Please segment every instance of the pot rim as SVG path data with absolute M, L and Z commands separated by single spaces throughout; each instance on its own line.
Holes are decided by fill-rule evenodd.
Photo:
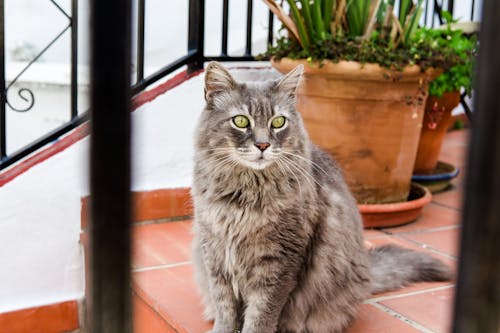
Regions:
M 414 200 L 394 203 L 378 204 L 357 204 L 358 208 L 361 214 L 370 213 L 385 213 L 403 211 L 407 211 L 417 209 L 424 206 L 429 203 L 432 199 L 432 194 L 426 187 L 421 185 L 417 183 L 412 182 L 410 187 L 415 187 L 420 189 L 424 191 L 424 195 L 421 197 Z
M 450 163 L 445 162 L 441 161 L 438 161 L 436 166 L 433 170 L 437 170 L 439 165 L 442 168 L 446 168 L 446 171 L 440 173 L 424 174 L 413 174 L 412 179 L 414 181 L 424 181 L 428 182 L 437 181 L 449 180 L 454 178 L 459 175 L 460 170 L 458 167 Z
M 404 67 L 402 71 L 385 68 L 375 63 L 362 63 L 355 61 L 349 61 L 343 60 L 336 63 L 329 60 L 310 62 L 305 59 L 293 59 L 284 57 L 279 60 L 272 58 L 270 60 L 271 65 L 283 74 L 288 72 L 300 64 L 304 65 L 304 73 L 307 75 L 324 75 L 341 76 L 347 78 L 352 78 L 370 80 L 387 81 L 392 79 L 397 81 L 404 80 L 417 81 L 423 79 L 433 80 L 442 73 L 442 69 L 433 68 L 429 68 L 423 73 L 419 65 L 408 65 Z

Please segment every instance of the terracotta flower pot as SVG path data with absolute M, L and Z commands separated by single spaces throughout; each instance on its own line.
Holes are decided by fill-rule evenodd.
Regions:
M 312 65 L 303 60 L 282 59 L 278 61 L 272 61 L 272 65 L 281 72 L 285 74 L 300 63 L 305 65 L 305 76 L 298 90 L 297 108 L 301 113 L 312 141 L 332 154 L 343 169 L 348 185 L 359 203 L 385 203 L 405 201 L 408 196 L 424 111 L 424 104 L 429 80 L 435 76 L 437 71 L 431 69 L 423 74 L 418 66 L 409 66 L 401 72 L 384 69 L 378 65 L 344 61 L 338 63 L 324 62 L 323 66 Z
M 414 173 L 419 174 L 432 174 L 437 164 L 443 140 L 446 133 L 449 127 L 451 119 L 451 112 L 460 103 L 460 94 L 457 90 L 456 92 L 449 92 L 445 93 L 440 97 L 429 96 L 426 103 L 423 123 L 414 169 Z

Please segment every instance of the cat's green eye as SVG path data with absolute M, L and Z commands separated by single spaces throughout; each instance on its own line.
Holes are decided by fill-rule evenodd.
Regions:
M 234 117 L 233 116 L 232 120 L 235 126 L 239 128 L 245 128 L 249 126 L 249 120 L 246 116 L 240 115 L 238 115 Z
M 272 127 L 277 129 L 283 127 L 286 121 L 286 118 L 282 116 L 277 116 L 279 117 L 276 117 L 272 120 L 271 125 Z

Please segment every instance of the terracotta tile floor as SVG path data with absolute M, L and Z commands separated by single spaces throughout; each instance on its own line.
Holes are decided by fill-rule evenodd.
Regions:
M 190 262 L 190 221 L 146 224 L 134 227 L 133 276 L 135 333 L 171 332 L 188 333 L 201 333 L 210 329 L 211 323 L 202 320 L 202 310 L 192 276 L 192 266 Z M 372 296 L 360 309 L 357 319 L 347 333 L 395 333 L 418 332 L 449 332 L 452 311 L 454 288 L 452 281 L 439 283 L 419 283 L 397 291 Z M 459 225 L 461 214 L 463 177 L 453 181 L 453 187 L 445 192 L 434 195 L 432 203 L 425 207 L 422 215 L 416 222 L 403 226 L 385 229 L 364 231 L 367 241 L 375 245 L 393 243 L 427 252 L 443 260 L 455 268 L 458 252 Z M 440 159 L 463 168 L 467 142 L 467 131 L 458 131 L 447 134 Z

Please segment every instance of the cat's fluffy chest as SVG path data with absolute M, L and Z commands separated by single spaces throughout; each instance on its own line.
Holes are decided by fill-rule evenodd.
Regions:
M 257 212 L 247 208 L 236 208 L 229 211 L 226 205 L 215 203 L 211 203 L 202 218 L 210 230 L 210 238 L 206 240 L 210 251 L 214 256 L 215 265 L 224 272 L 232 286 L 234 295 L 238 298 L 242 292 L 240 288 L 241 282 L 245 275 L 245 271 L 249 269 L 253 263 L 255 256 L 253 244 L 264 242 L 265 235 L 256 231 L 268 222 L 262 215 Z
M 261 263 L 261 258 L 270 257 L 283 250 L 283 244 L 276 243 L 276 235 L 283 232 L 290 231 L 306 240 L 310 231 L 307 224 L 300 223 L 300 210 L 296 210 L 295 220 L 288 222 L 280 218 L 281 214 L 276 211 L 277 207 L 273 207 L 271 203 L 267 206 L 258 209 L 254 208 L 234 205 L 230 210 L 226 204 L 216 201 L 203 203 L 207 209 L 200 213 L 199 218 L 210 235 L 206 240 L 207 247 L 213 258 L 215 266 L 222 270 L 231 284 L 234 294 L 237 298 L 245 294 L 245 281 Z M 270 209 L 274 214 L 269 213 Z

